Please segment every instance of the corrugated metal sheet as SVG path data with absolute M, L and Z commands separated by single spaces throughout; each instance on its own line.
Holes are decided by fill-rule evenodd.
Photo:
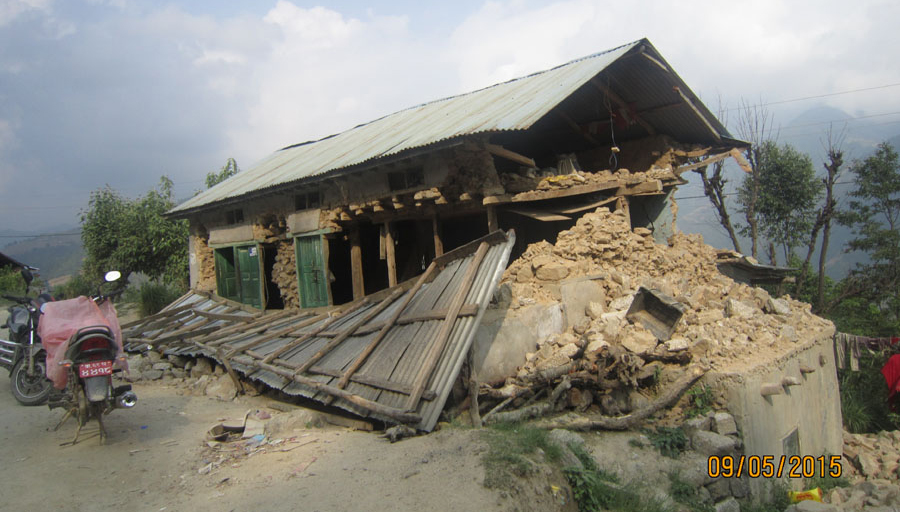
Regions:
M 337 406 L 362 416 L 393 422 L 405 414 L 418 429 L 429 431 L 434 427 L 471 346 L 478 324 L 507 263 L 515 238 L 514 233 L 495 232 L 436 259 L 434 271 L 420 288 L 395 288 L 344 306 L 336 316 L 325 314 L 316 315 L 300 310 L 267 315 L 242 325 L 235 322 L 221 324 L 220 330 L 196 336 L 182 326 L 184 340 L 168 337 L 168 353 L 209 356 L 221 360 L 226 356 L 236 371 L 292 395 L 300 395 Z M 144 322 L 153 331 L 144 331 L 140 326 L 125 330 L 126 339 L 141 344 L 161 338 L 157 331 L 166 330 L 165 319 L 178 315 L 189 318 L 193 307 L 207 308 L 223 299 L 207 296 L 188 296 L 168 307 L 169 315 Z M 385 335 L 365 360 L 359 356 L 384 328 Z M 424 386 L 421 400 L 410 396 L 420 380 Z M 450 313 L 460 297 L 463 305 L 459 316 Z M 327 345 L 333 345 L 320 359 L 311 362 Z M 344 375 L 350 380 L 342 391 L 338 383 Z M 348 371 L 358 359 L 362 364 L 352 374 Z M 310 365 L 306 371 L 297 371 L 302 365 Z M 388 320 L 394 317 L 400 318 L 393 325 Z
M 187 211 L 211 203 L 237 197 L 247 193 L 319 175 L 442 141 L 476 133 L 526 129 L 592 78 L 635 47 L 649 42 L 640 40 L 611 50 L 593 55 L 544 71 L 472 92 L 416 106 L 381 118 L 327 138 L 285 148 L 274 153 L 251 168 L 192 198 L 173 209 L 172 213 Z

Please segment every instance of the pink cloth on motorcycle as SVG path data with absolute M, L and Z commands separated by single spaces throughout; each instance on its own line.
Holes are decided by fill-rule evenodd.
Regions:
M 82 327 L 101 325 L 109 327 L 113 334 L 117 346 L 116 365 L 127 371 L 127 362 L 122 358 L 124 354 L 121 330 L 114 307 L 108 299 L 98 306 L 94 301 L 87 297 L 83 296 L 72 299 L 46 303 L 38 324 L 38 332 L 47 355 L 46 363 L 48 379 L 52 381 L 55 388 L 65 389 L 68 373 L 66 369 L 58 364 L 64 357 L 71 338 Z

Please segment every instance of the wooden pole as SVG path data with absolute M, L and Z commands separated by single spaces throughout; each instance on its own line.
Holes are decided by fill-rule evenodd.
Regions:
M 397 273 L 395 247 L 394 242 L 393 223 L 389 221 L 385 223 L 385 249 L 387 264 L 389 287 L 393 287 L 397 285 Z
M 433 232 L 434 244 L 435 257 L 438 257 L 442 255 L 444 251 L 441 233 L 441 224 L 437 215 L 435 214 L 432 218 L 432 228 Z
M 360 299 L 365 295 L 364 280 L 362 264 L 362 259 L 359 230 L 358 226 L 354 226 L 350 231 L 351 253 L 351 264 L 352 282 L 353 296 L 354 300 Z
M 499 229 L 497 214 L 495 206 L 489 204 L 486 208 L 487 213 L 488 233 L 493 232 Z

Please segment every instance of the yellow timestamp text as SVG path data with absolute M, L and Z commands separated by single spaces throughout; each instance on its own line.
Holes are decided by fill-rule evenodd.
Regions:
M 807 478 L 824 477 L 840 478 L 842 473 L 841 456 L 836 455 L 815 457 L 811 456 L 776 456 L 766 455 L 736 456 L 726 455 L 724 456 L 709 456 L 708 461 L 708 477 L 713 478 L 740 478 L 746 475 L 748 478 L 771 477 L 781 478 L 785 475 L 789 478 Z

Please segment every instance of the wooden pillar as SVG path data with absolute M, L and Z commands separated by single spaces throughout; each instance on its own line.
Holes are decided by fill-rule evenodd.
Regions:
M 435 214 L 432 218 L 432 227 L 434 242 L 434 247 L 435 257 L 441 256 L 444 252 L 444 251 L 441 233 L 441 225 L 437 215 Z
M 365 293 L 363 272 L 359 228 L 355 226 L 350 230 L 351 254 L 351 269 L 353 296 L 354 300 L 363 297 Z
M 393 222 L 385 222 L 385 254 L 387 263 L 389 287 L 394 287 L 397 283 L 397 274 L 394 239 L 393 226 Z
M 499 229 L 497 214 L 495 206 L 489 204 L 486 208 L 487 213 L 488 231 L 489 233 L 495 231 Z

